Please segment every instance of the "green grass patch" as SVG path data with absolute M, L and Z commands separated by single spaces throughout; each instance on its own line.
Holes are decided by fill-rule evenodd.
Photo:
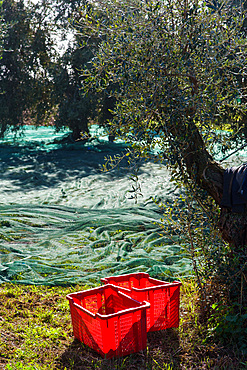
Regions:
M 147 351 L 134 354 L 123 358 L 107 360 L 101 358 L 98 354 L 74 339 L 71 322 L 69 306 L 66 295 L 71 292 L 90 288 L 88 286 L 60 287 L 28 286 L 6 284 L 0 285 L 0 369 L 14 370 L 23 369 L 29 370 L 70 369 L 127 369 L 131 370 L 186 369 L 246 369 L 247 365 L 244 358 L 237 354 L 231 349 L 220 346 L 211 342 L 205 344 L 206 328 L 200 323 L 198 311 L 198 298 L 195 285 L 192 281 L 183 283 L 181 290 L 181 316 L 179 329 L 171 329 L 153 333 L 148 333 Z

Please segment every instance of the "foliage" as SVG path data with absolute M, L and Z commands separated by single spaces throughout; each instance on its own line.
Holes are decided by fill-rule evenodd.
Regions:
M 114 102 L 104 94 L 89 94 L 83 97 L 81 90 L 84 79 L 81 72 L 88 66 L 88 62 L 92 59 L 94 51 L 97 46 L 89 42 L 84 47 L 78 34 L 78 22 L 82 16 L 80 9 L 90 3 L 86 0 L 78 0 L 74 1 L 60 0 L 40 1 L 34 4 L 30 1 L 16 0 L 4 0 L 1 4 L 2 24 L 3 30 L 1 34 L 0 47 L 3 54 L 0 63 L 0 78 L 1 82 L 0 99 L 1 106 L 0 113 L 1 136 L 10 129 L 17 131 L 25 124 L 53 124 L 57 130 L 68 127 L 72 130 L 74 139 L 79 139 L 82 132 L 87 138 L 89 121 L 93 118 L 104 125 L 107 119 L 113 117 L 108 109 L 113 107 Z
M 209 329 L 207 337 L 207 341 L 213 338 L 214 341 L 216 337 L 222 344 L 231 343 L 232 347 L 238 348 L 239 351 L 246 354 L 247 352 L 247 312 L 246 307 L 241 306 L 238 302 L 229 306 L 224 305 L 222 301 L 212 305 L 211 318 L 208 320 L 209 324 Z
M 80 76 L 80 71 L 92 56 L 90 50 L 80 48 L 79 44 L 75 42 L 73 46 L 69 46 L 64 54 L 59 59 L 53 71 L 54 91 L 55 97 L 56 95 L 57 111 L 55 117 L 55 125 L 57 129 L 61 129 L 63 127 L 69 127 L 73 132 L 74 139 L 80 138 L 80 133 L 88 134 L 88 126 L 89 120 L 93 113 L 95 106 L 91 95 L 84 98 L 81 97 L 80 91 L 82 84 L 82 80 Z
M 155 138 L 159 135 L 161 149 L 173 167 L 182 162 L 188 141 L 192 139 L 195 131 L 194 124 L 198 128 L 204 139 L 203 145 L 211 151 L 220 132 L 213 134 L 211 130 L 229 127 L 232 131 L 232 139 L 240 136 L 244 129 L 243 119 L 247 107 L 240 101 L 245 94 L 246 64 L 246 40 L 242 29 L 244 18 L 244 11 L 241 7 L 229 8 L 228 3 L 216 1 L 221 7 L 214 9 L 209 6 L 209 2 L 187 1 L 183 3 L 179 1 L 141 1 L 137 0 L 127 1 L 112 1 L 102 0 L 97 3 L 101 13 L 85 6 L 82 27 L 82 41 L 86 46 L 85 33 L 90 41 L 94 38 L 102 41 L 92 63 L 92 68 L 86 82 L 86 91 L 103 91 L 118 100 L 114 111 L 116 119 L 112 124 L 112 130 L 130 141 L 139 141 L 147 143 L 151 148 L 155 143 Z M 229 146 L 234 145 L 234 139 L 223 144 Z
M 3 14 L 3 1 L 0 1 L 0 28 L 1 32 L 0 41 L 0 58 L 1 60 L 3 49 L 3 38 L 6 31 L 8 27 L 8 24 L 4 21 Z
M 89 132 L 89 122 L 99 116 L 98 99 L 100 98 L 95 94 L 82 95 L 81 91 L 85 78 L 82 74 L 82 71 L 88 68 L 88 64 L 93 57 L 95 49 L 97 49 L 97 42 L 94 46 L 89 43 L 86 45 L 82 45 L 81 41 L 81 37 L 78 37 L 77 20 L 75 19 L 80 19 L 80 12 L 78 10 L 73 12 L 74 16 L 73 21 L 70 21 L 67 26 L 71 35 L 73 36 L 65 51 L 58 60 L 53 71 L 54 91 L 56 98 L 57 107 L 58 107 L 54 122 L 57 129 L 65 126 L 70 128 L 72 130 L 74 139 L 79 139 L 81 135 L 87 136 Z M 102 123 L 106 120 L 105 116 L 101 114 L 102 117 L 101 122 Z M 63 21 L 61 17 L 59 21 Z
M 48 121 L 53 108 L 50 94 L 51 90 L 51 84 L 49 78 L 47 66 L 51 63 L 52 58 L 53 46 L 52 41 L 47 32 L 46 13 L 44 9 L 42 13 L 34 7 L 27 8 L 23 1 L 5 0 L 2 2 L 3 20 L 8 26 L 7 31 L 1 35 L 3 52 L 0 62 L 0 79 L 1 83 L 0 100 L 0 134 L 3 135 L 8 128 L 12 126 L 17 131 L 22 124 L 32 122 L 38 124 Z
M 209 201 L 201 200 L 200 206 L 193 192 L 183 191 L 179 198 L 173 202 L 169 202 L 160 205 L 164 215 L 162 221 L 162 227 L 166 233 L 170 231 L 171 238 L 179 236 L 181 245 L 190 253 L 198 289 L 200 296 L 200 315 L 199 319 L 206 329 L 205 338 L 205 342 L 209 343 L 215 341 L 219 341 L 225 344 L 230 342 L 237 350 L 247 353 L 247 317 L 246 307 L 244 301 L 246 298 L 246 278 L 244 274 L 245 265 L 240 263 L 238 253 L 232 258 L 233 252 L 228 244 L 222 241 L 216 226 L 216 221 L 217 217 L 214 207 L 208 207 Z
M 95 45 L 89 42 L 85 45 L 82 45 L 81 38 L 77 36 L 80 29 L 78 23 L 82 16 L 81 8 L 85 6 L 89 6 L 89 0 L 77 0 L 73 1 L 61 0 L 52 0 L 45 3 L 45 7 L 48 7 L 52 12 L 50 19 L 48 34 L 52 32 L 56 33 L 55 43 L 57 48 L 61 48 L 59 54 L 54 63 L 48 66 L 48 70 L 52 80 L 52 100 L 51 102 L 56 110 L 54 114 L 54 124 L 57 130 L 59 130 L 64 127 L 69 127 L 72 131 L 73 139 L 88 138 L 89 130 L 88 126 L 92 119 L 96 120 L 104 125 L 107 118 L 112 117 L 108 109 L 109 101 L 103 93 L 102 97 L 95 94 L 89 94 L 85 96 L 80 92 L 85 78 L 82 75 L 82 71 L 86 69 L 94 54 L 94 50 L 97 49 L 97 41 Z M 40 7 L 44 7 L 43 2 Z
M 171 202 L 161 203 L 160 206 L 162 210 L 163 216 L 161 220 L 161 225 L 166 234 L 169 230 L 173 238 L 174 237 L 180 236 L 180 242 L 190 254 L 197 277 L 198 286 L 201 287 L 209 279 L 216 274 L 221 264 L 218 257 L 228 253 L 227 247 L 224 244 L 221 239 L 218 231 L 215 226 L 217 217 L 215 213 L 215 208 L 213 204 L 209 208 L 210 199 L 203 199 L 200 205 L 198 203 L 198 197 L 192 192 L 187 191 L 183 189 L 182 194 Z M 205 193 L 205 198 L 208 196 Z

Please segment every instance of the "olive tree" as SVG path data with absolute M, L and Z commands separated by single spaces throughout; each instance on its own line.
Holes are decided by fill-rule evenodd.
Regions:
M 72 131 L 73 139 L 80 139 L 82 131 L 88 135 L 89 131 L 88 122 L 93 117 L 104 123 L 110 112 L 97 109 L 99 97 L 94 94 L 83 96 L 81 89 L 84 78 L 81 74 L 93 56 L 92 49 L 97 48 L 97 44 L 84 46 L 81 43 L 81 37 L 78 37 L 78 22 L 82 16 L 81 8 L 89 4 L 89 0 L 51 0 L 47 1 L 41 0 L 37 2 L 18 0 L 4 0 L 1 4 L 2 22 L 9 25 L 1 35 L 2 49 L 2 57 L 0 61 L 0 135 L 2 136 L 9 130 L 19 131 L 25 124 L 39 125 L 44 124 L 52 124 L 57 131 L 67 126 Z M 104 94 L 105 102 L 109 102 Z M 99 105 L 105 107 L 105 103 Z
M 70 35 L 70 39 L 57 62 L 53 71 L 54 93 L 56 98 L 57 110 L 55 117 L 55 125 L 58 130 L 65 126 L 71 128 L 73 139 L 87 138 L 89 134 L 89 121 L 93 120 L 101 125 L 106 125 L 106 120 L 112 116 L 108 108 L 113 108 L 113 99 L 108 98 L 107 94 L 98 94 L 94 92 L 83 96 L 82 88 L 85 78 L 82 72 L 89 67 L 89 63 L 93 57 L 93 53 L 97 50 L 99 39 L 88 40 L 85 44 L 82 39 L 85 36 L 80 33 L 80 21 L 84 15 L 83 11 L 84 7 L 92 7 L 95 5 L 88 0 L 75 0 L 71 1 L 65 0 L 51 0 L 50 5 L 55 11 L 53 18 L 57 25 L 61 41 L 66 40 Z
M 49 26 L 47 22 L 47 9 L 42 6 L 42 12 L 34 5 L 27 6 L 22 0 L 4 0 L 1 7 L 2 13 L 2 20 L 8 26 L 5 32 L 1 34 L 2 46 L 2 57 L 0 60 L 0 134 L 2 136 L 9 129 L 19 130 L 25 123 L 41 124 L 48 121 L 53 111 L 53 106 L 51 96 L 51 81 L 48 67 L 52 60 L 52 55 L 55 51 L 53 47 L 53 42 L 48 31 Z
M 208 218 L 204 218 L 203 225 L 207 226 L 207 221 L 219 233 L 220 239 L 211 240 L 206 249 L 199 248 L 200 257 L 205 257 L 198 275 L 204 277 L 201 292 L 210 289 L 210 294 L 203 294 L 202 306 L 210 307 L 211 287 L 209 283 L 213 278 L 217 286 L 214 293 L 219 297 L 223 284 L 232 303 L 238 301 L 235 323 L 243 324 L 237 320 L 244 311 L 245 303 L 247 299 L 247 254 L 246 250 L 247 238 L 247 209 L 235 214 L 232 209 L 221 206 L 224 187 L 224 176 L 226 168 L 216 159 L 215 148 L 219 146 L 222 152 L 236 148 L 246 140 L 246 89 L 247 55 L 245 7 L 241 2 L 178 0 L 98 0 L 93 7 L 85 6 L 81 22 L 82 44 L 86 45 L 97 39 L 98 48 L 95 52 L 88 72 L 84 72 L 84 90 L 86 94 L 92 93 L 107 94 L 109 98 L 115 99 L 114 107 L 111 111 L 113 117 L 110 122 L 112 135 L 116 134 L 128 141 L 146 157 L 158 145 L 160 153 L 171 170 L 172 177 L 179 185 L 183 184 L 192 198 L 197 200 Z M 189 248 L 193 259 L 195 255 L 191 225 L 186 223 L 187 233 L 192 242 Z M 219 311 L 219 316 L 223 318 L 228 313 Z M 192 212 L 190 207 L 188 222 L 190 222 Z M 229 327 L 223 323 L 223 328 Z M 185 222 L 181 219 L 180 224 Z
M 245 14 L 243 6 L 230 4 L 221 1 L 203 2 L 194 0 L 176 1 L 165 0 L 157 1 L 145 0 L 119 1 L 98 0 L 96 17 L 92 7 L 84 7 L 84 19 L 81 25 L 85 45 L 94 38 L 101 41 L 92 61 L 92 67 L 85 84 L 86 91 L 106 92 L 117 100 L 114 110 L 115 119 L 111 122 L 112 130 L 130 141 L 139 143 L 146 151 L 159 141 L 160 150 L 166 158 L 174 174 L 188 184 L 197 186 L 198 192 L 204 191 L 213 199 L 216 209 L 222 198 L 224 168 L 213 158 L 214 143 L 221 143 L 222 150 L 233 147 L 244 138 L 246 110 L 245 98 L 246 92 L 246 42 L 244 26 Z M 225 208 L 221 213 L 219 225 L 223 238 L 237 248 L 246 243 L 247 233 L 247 213 L 236 214 Z M 227 136 L 223 131 L 228 130 Z

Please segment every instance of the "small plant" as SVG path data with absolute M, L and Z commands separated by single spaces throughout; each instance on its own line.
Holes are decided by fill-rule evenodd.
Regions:
M 183 194 L 172 202 L 168 202 L 160 205 L 163 211 L 163 217 L 161 225 L 166 232 L 170 230 L 170 234 L 171 238 L 177 237 L 181 238 L 179 242 L 187 251 L 191 259 L 196 280 L 199 296 L 197 304 L 197 309 L 201 309 L 197 325 L 204 325 L 205 337 L 203 341 L 219 341 L 226 345 L 231 343 L 241 353 L 247 353 L 247 313 L 245 304 L 247 280 L 244 272 L 246 269 L 246 262 L 241 262 L 241 257 L 245 252 L 238 254 L 233 258 L 232 251 L 229 245 L 223 242 L 218 231 L 215 227 L 215 218 L 218 213 L 214 205 L 208 202 L 207 196 L 203 199 L 198 198 L 198 192 L 194 192 L 191 188 L 189 192 L 184 189 Z

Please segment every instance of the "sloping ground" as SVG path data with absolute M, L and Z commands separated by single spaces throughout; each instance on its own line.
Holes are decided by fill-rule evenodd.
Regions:
M 177 191 L 169 180 L 169 174 L 164 164 L 149 162 L 140 163 L 138 181 L 141 187 L 141 195 L 137 195 L 137 204 L 133 198 L 132 185 L 137 185 L 130 179 L 131 171 L 123 162 L 114 171 L 105 173 L 100 170 L 107 155 L 121 154 L 125 149 L 123 143 L 110 144 L 102 137 L 86 143 L 78 142 L 60 141 L 63 134 L 55 135 L 51 128 L 42 127 L 36 130 L 28 126 L 25 137 L 15 140 L 10 136 L 0 143 L 0 282 L 9 281 L 23 283 L 59 285 L 77 283 L 95 283 L 101 276 L 139 271 L 144 271 L 165 280 L 171 280 L 191 274 L 191 264 L 177 237 L 163 234 L 159 222 L 162 216 L 161 209 L 153 202 L 153 198 L 172 201 Z

